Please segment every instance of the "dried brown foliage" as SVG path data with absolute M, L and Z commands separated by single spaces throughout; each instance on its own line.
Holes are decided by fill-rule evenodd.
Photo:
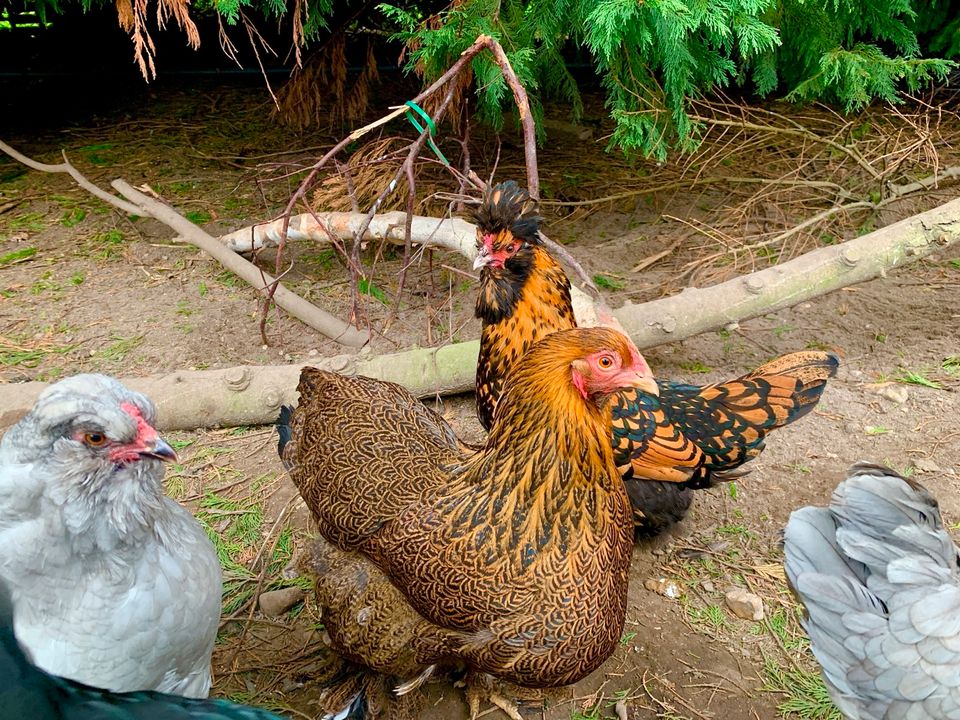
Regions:
M 129 34 L 134 45 L 134 57 L 146 81 L 157 77 L 154 60 L 156 49 L 147 25 L 148 0 L 116 0 L 119 24 L 123 30 Z M 156 17 L 158 28 L 165 29 L 167 20 L 172 17 L 186 34 L 188 45 L 194 49 L 199 48 L 200 40 L 197 28 L 189 14 L 189 0 L 158 0 Z
M 360 120 L 368 110 L 370 99 L 370 89 L 380 79 L 372 42 L 368 41 L 363 68 L 358 76 L 352 79 L 348 77 L 347 33 L 341 32 L 332 36 L 322 48 L 311 55 L 303 66 L 295 72 L 292 78 L 278 93 L 278 117 L 285 123 L 300 130 L 326 123 L 341 124 Z
M 405 160 L 409 147 L 409 138 L 397 137 L 388 137 L 370 141 L 353 153 L 347 162 L 340 166 L 340 172 L 333 172 L 321 181 L 310 197 L 311 207 L 318 212 L 333 211 L 352 212 L 353 206 L 350 194 L 351 185 L 358 207 L 365 209 L 371 206 Z M 422 215 L 444 216 L 448 213 L 449 201 L 437 198 L 438 193 L 450 192 L 450 173 L 437 162 L 424 158 L 413 164 L 419 197 L 415 212 Z M 395 191 L 389 195 L 381 206 L 381 212 L 406 209 L 406 198 L 404 193 Z

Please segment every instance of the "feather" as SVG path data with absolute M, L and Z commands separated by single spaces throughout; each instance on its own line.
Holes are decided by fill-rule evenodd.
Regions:
M 278 716 L 266 711 L 235 704 L 224 700 L 200 700 L 153 692 L 114 693 L 52 675 L 36 667 L 15 636 L 13 606 L 9 589 L 0 581 L 0 678 L 0 708 L 4 717 L 29 717 L 35 720 L 278 720 Z
M 150 400 L 104 375 L 75 375 L 47 388 L 27 415 L 0 439 L 0 579 L 8 584 L 16 611 L 17 635 L 39 666 L 52 673 L 115 691 L 152 689 L 205 698 L 210 688 L 210 660 L 220 612 L 221 572 L 216 553 L 204 530 L 188 511 L 162 493 L 163 460 L 174 457 L 152 427 L 156 413 Z
M 671 381 L 658 381 L 659 393 L 651 394 L 632 389 L 619 392 L 613 400 L 611 436 L 616 462 L 627 484 L 636 528 L 639 535 L 654 535 L 683 518 L 692 502 L 691 490 L 707 488 L 746 473 L 741 467 L 762 452 L 768 433 L 803 417 L 815 407 L 829 378 L 835 375 L 839 359 L 829 352 L 804 351 L 780 357 L 737 379 L 702 387 Z M 508 181 L 488 189 L 474 217 L 477 227 L 478 263 L 483 265 L 475 314 L 483 320 L 476 380 L 477 412 L 482 425 L 489 430 L 494 421 L 497 405 L 508 384 L 511 368 L 545 336 L 577 326 L 571 300 L 569 279 L 541 242 L 535 204 L 515 182 Z
M 957 549 L 943 527 L 936 501 L 922 486 L 881 466 L 861 463 L 852 468 L 846 481 L 835 490 L 830 508 L 805 508 L 792 513 L 785 532 L 785 568 L 787 577 L 808 613 L 804 625 L 832 696 L 846 716 L 868 720 L 884 718 L 960 718 L 960 580 L 956 572 Z

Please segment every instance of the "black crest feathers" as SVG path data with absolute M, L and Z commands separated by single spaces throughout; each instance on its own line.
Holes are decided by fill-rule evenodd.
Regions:
M 519 187 L 515 181 L 509 180 L 490 187 L 485 191 L 481 205 L 473 212 L 473 220 L 482 232 L 493 233 L 509 230 L 517 239 L 539 244 L 539 225 L 543 218 L 539 215 L 537 202 L 530 197 L 527 191 Z

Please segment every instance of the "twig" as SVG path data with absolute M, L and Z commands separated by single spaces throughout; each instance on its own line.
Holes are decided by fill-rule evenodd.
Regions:
M 102 189 L 87 179 L 71 165 L 64 152 L 64 163 L 55 165 L 40 163 L 19 153 L 1 140 L 0 149 L 18 161 L 36 170 L 52 173 L 67 173 L 83 188 L 95 196 L 129 214 L 157 219 L 175 231 L 188 243 L 202 250 L 232 272 L 255 288 L 262 288 L 261 278 L 268 278 L 268 282 L 276 282 L 251 263 L 231 252 L 215 239 L 167 205 L 137 190 L 121 179 L 113 181 L 112 186 L 125 196 L 125 200 Z M 305 300 L 283 287 L 278 304 L 292 315 L 327 336 L 343 344 L 356 347 L 364 345 L 368 340 L 368 336 L 350 325 Z
M 938 185 L 941 181 L 952 178 L 960 177 L 960 166 L 952 166 L 940 172 L 910 183 L 900 184 L 886 183 L 891 196 L 898 197 L 920 190 L 924 190 Z
M 256 266 L 230 251 L 215 239 L 165 204 L 135 189 L 124 181 L 119 179 L 112 182 L 113 187 L 130 199 L 136 201 L 141 210 L 172 228 L 187 242 L 201 249 L 255 288 L 262 289 L 265 283 L 274 285 L 276 303 L 290 314 L 329 337 L 343 344 L 358 347 L 364 345 L 370 337 L 353 326 L 315 306 L 281 285 L 278 280 L 263 272 Z
M 878 180 L 882 178 L 882 174 L 878 171 L 858 153 L 851 148 L 828 138 L 823 137 L 805 128 L 786 128 L 769 125 L 762 125 L 743 120 L 725 120 L 694 115 L 690 115 L 692 120 L 712 125 L 741 128 L 764 132 L 794 136 L 825 144 L 851 158 L 862 168 L 868 172 L 873 178 Z
M 144 210 L 136 205 L 130 203 L 102 189 L 87 179 L 69 163 L 65 153 L 63 154 L 64 162 L 60 164 L 47 164 L 36 161 L 20 153 L 4 142 L 0 140 L 0 150 L 24 165 L 39 171 L 49 173 L 68 173 L 78 185 L 97 197 L 131 215 L 144 216 Z

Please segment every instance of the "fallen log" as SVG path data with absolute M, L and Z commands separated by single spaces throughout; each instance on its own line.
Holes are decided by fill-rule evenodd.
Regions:
M 641 349 L 684 338 L 791 305 L 843 287 L 879 276 L 960 241 L 960 199 L 841 244 L 818 249 L 788 262 L 706 288 L 689 289 L 677 295 L 638 305 L 628 304 L 613 313 Z M 159 407 L 159 426 L 165 430 L 272 423 L 281 404 L 295 402 L 295 388 L 302 364 L 283 366 L 249 366 L 215 370 L 175 372 L 161 377 L 124 379 L 127 384 L 149 395 Z M 431 349 L 420 348 L 379 356 L 368 353 L 323 358 L 309 364 L 347 374 L 361 374 L 401 383 L 420 398 L 472 390 L 479 342 L 473 341 Z M 46 383 L 0 384 L 0 428 L 13 423 L 28 410 Z
M 282 404 L 297 404 L 296 388 L 301 368 L 307 365 L 351 375 L 365 375 L 399 383 L 421 398 L 472 391 L 478 351 L 478 341 L 448 345 L 440 348 L 416 348 L 395 354 L 375 355 L 367 352 L 323 358 L 307 363 L 273 366 L 239 366 L 223 369 L 180 371 L 158 376 L 122 379 L 125 384 L 151 398 L 158 408 L 158 429 L 166 431 L 198 428 L 269 424 L 275 420 Z M 11 425 L 28 412 L 38 395 L 49 385 L 41 381 L 0 385 L 0 428 Z

